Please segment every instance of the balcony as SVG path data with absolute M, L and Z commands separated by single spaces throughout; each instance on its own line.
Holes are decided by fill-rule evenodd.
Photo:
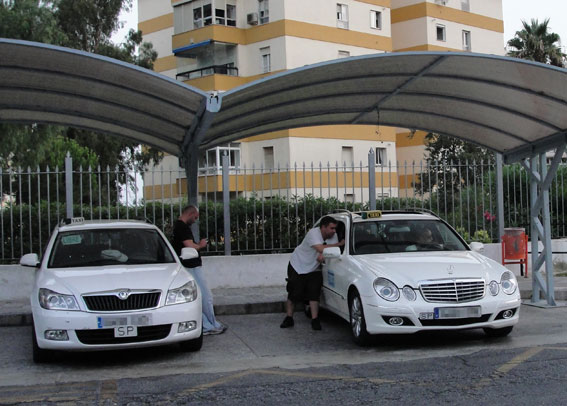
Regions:
M 187 80 L 196 79 L 215 74 L 219 74 L 231 76 L 238 76 L 238 68 L 234 67 L 233 64 L 225 64 L 223 65 L 213 65 L 204 67 L 181 73 L 176 75 L 176 79 Z

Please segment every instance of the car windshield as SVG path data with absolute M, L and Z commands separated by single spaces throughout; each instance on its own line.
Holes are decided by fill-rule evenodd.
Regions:
M 169 263 L 175 262 L 174 256 L 159 233 L 155 230 L 133 228 L 113 229 L 94 229 L 60 232 L 57 237 L 49 258 L 48 267 L 53 268 L 86 267 L 108 265 L 123 265 Z
M 460 251 L 467 250 L 466 246 L 454 231 L 441 221 L 437 220 L 380 220 L 354 223 L 351 247 L 353 255 L 404 252 L 445 251 Z

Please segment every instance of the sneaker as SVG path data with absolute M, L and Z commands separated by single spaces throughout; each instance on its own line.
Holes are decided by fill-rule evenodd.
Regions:
M 227 329 L 228 328 L 226 325 L 220 324 L 222 325 L 218 328 L 216 328 L 209 330 L 203 332 L 203 335 L 216 335 L 224 333 Z
M 286 316 L 282 323 L 281 322 L 280 328 L 284 328 L 293 327 L 294 325 L 294 321 L 292 317 L 288 316 Z
M 319 318 L 316 318 L 311 320 L 311 325 L 313 330 L 320 330 L 322 329 L 321 324 Z

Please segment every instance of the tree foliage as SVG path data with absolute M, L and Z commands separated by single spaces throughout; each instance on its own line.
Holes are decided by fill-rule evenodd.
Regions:
M 157 54 L 150 43 L 142 43 L 142 31 L 130 31 L 122 44 L 114 44 L 111 40 L 111 35 L 122 26 L 118 16 L 121 10 L 128 10 L 132 5 L 132 0 L 0 0 L 0 37 L 42 42 L 69 47 L 103 55 L 151 69 L 156 58 Z M 19 125 L 2 123 L 0 127 L 0 164 L 4 169 L 31 166 L 63 166 L 64 155 L 47 153 L 53 146 L 54 142 L 60 145 L 69 145 L 73 150 L 88 148 L 88 163 L 112 168 L 119 167 L 123 172 L 135 170 L 139 171 L 151 161 L 159 162 L 163 155 L 158 149 L 148 147 L 140 148 L 138 143 L 113 136 L 78 129 L 44 125 Z M 80 162 L 84 159 L 82 154 L 74 158 Z M 112 187 L 117 188 L 124 178 Z
M 560 41 L 560 37 L 557 33 L 549 32 L 549 17 L 540 23 L 537 19 L 532 19 L 530 23 L 522 20 L 523 29 L 515 33 L 515 37 L 508 41 L 508 46 L 511 48 L 507 55 L 514 57 L 553 65 L 555 66 L 564 67 L 566 55 L 561 50 Z
M 455 138 L 446 136 L 442 136 L 434 133 L 428 133 L 425 138 L 426 142 L 425 152 L 425 157 L 427 165 L 423 173 L 420 174 L 419 181 L 414 184 L 415 191 L 420 193 L 429 188 L 423 188 L 423 185 L 429 185 L 443 195 L 447 194 L 452 197 L 457 190 L 465 184 L 472 184 L 475 178 L 478 179 L 481 175 L 482 164 L 493 162 L 494 158 L 494 154 L 486 149 L 469 142 Z M 458 164 L 462 165 L 462 170 L 459 170 Z

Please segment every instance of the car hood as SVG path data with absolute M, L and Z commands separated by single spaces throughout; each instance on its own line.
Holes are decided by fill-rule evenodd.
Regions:
M 169 288 L 177 288 L 192 278 L 178 263 L 142 265 L 86 267 L 77 269 L 47 269 L 39 273 L 37 282 L 38 288 L 47 288 L 59 293 L 79 295 L 89 293 L 102 292 L 120 289 L 141 290 L 159 289 L 166 292 Z
M 487 283 L 494 279 L 499 281 L 502 272 L 507 270 L 497 263 L 477 253 L 470 251 L 454 251 L 452 252 L 430 252 L 385 254 L 357 256 L 353 257 L 361 268 L 371 271 L 377 277 L 387 278 L 399 286 L 409 285 L 416 288 L 419 281 L 428 280 L 470 278 L 483 278 Z

